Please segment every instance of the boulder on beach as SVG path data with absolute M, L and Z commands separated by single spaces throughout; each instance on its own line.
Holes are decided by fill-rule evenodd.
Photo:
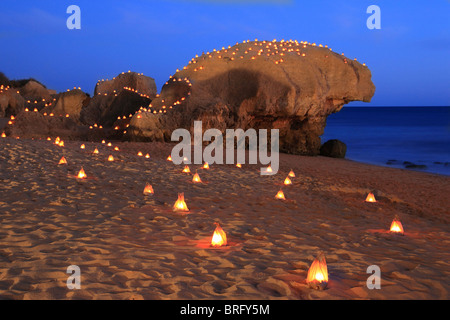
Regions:
M 172 131 L 178 128 L 184 128 L 193 132 L 194 120 L 202 120 L 203 130 L 215 128 L 224 133 L 226 129 L 279 129 L 280 143 L 280 151 L 294 154 L 317 155 L 320 149 L 320 137 L 323 133 L 327 116 L 340 110 L 346 103 L 357 100 L 369 102 L 374 94 L 375 87 L 371 80 L 371 72 L 365 65 L 333 52 L 328 48 L 295 41 L 249 41 L 218 51 L 208 52 L 192 59 L 189 64 L 171 76 L 162 89 L 160 96 L 153 100 L 149 109 L 132 117 L 128 131 L 128 139 L 135 141 L 170 141 Z
M 345 158 L 345 153 L 346 155 L 347 148 L 346 144 L 339 140 L 335 139 L 331 140 L 329 140 L 322 145 L 320 149 L 320 155 L 329 157 L 338 158 Z

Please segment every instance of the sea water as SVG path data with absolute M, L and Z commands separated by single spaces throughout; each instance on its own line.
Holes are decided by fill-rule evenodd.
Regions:
M 405 169 L 409 165 L 411 170 L 415 170 L 441 174 L 450 175 L 450 107 L 347 107 L 343 108 L 340 112 L 330 115 L 327 119 L 327 123 L 324 133 L 321 138 L 323 143 L 330 139 L 337 139 L 343 141 L 347 146 L 346 158 L 361 162 Z

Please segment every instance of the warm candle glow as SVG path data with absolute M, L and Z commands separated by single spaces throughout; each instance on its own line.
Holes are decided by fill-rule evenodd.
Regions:
M 286 200 L 285 197 L 285 196 L 282 190 L 279 190 L 275 197 L 276 199 L 285 200 Z
M 199 173 L 195 173 L 192 180 L 194 183 L 200 183 L 202 182 L 198 174 Z
M 308 271 L 306 282 L 311 288 L 318 289 L 323 289 L 327 286 L 328 280 L 328 274 L 326 262 L 324 254 L 320 253 L 318 257 L 314 260 Z
M 206 161 L 204 165 L 203 164 L 203 169 L 209 169 L 209 165 Z
M 182 171 L 184 173 L 190 173 L 190 170 L 188 166 L 186 165 Z
M 153 191 L 152 185 L 151 185 L 148 183 L 147 183 L 144 189 L 143 194 L 145 195 L 149 195 L 154 194 L 154 189 Z
M 227 244 L 227 238 L 226 234 L 223 230 L 218 223 L 214 223 L 216 224 L 216 228 L 213 234 L 211 241 L 211 246 L 216 247 L 226 246 Z
M 390 232 L 401 234 L 403 235 L 404 234 L 404 230 L 402 224 L 399 219 L 398 217 L 395 217 L 391 224 L 390 228 Z
M 290 177 L 295 177 L 295 172 L 294 174 L 293 170 L 291 170 L 288 175 Z
M 58 164 L 60 165 L 61 164 L 67 164 L 67 162 L 65 158 L 64 159 L 64 155 L 60 160 Z
M 148 153 L 145 155 L 145 159 L 146 157 L 147 159 L 151 157 L 150 156 Z
M 83 143 L 80 147 L 81 149 L 85 149 L 85 145 Z
M 143 153 L 139 151 L 137 155 L 139 156 L 143 156 Z
M 237 162 L 236 167 L 241 168 L 242 166 L 239 162 L 238 164 Z
M 99 152 L 97 148 L 95 148 L 95 151 L 94 149 L 93 154 L 98 154 Z
M 172 159 L 170 155 L 167 157 L 168 162 L 169 161 L 172 161 Z
M 114 157 L 111 155 L 109 155 L 108 160 L 109 161 L 111 162 L 114 161 Z
M 1 137 L 3 138 L 7 137 L 6 136 L 5 132 L 2 132 Z
M 365 201 L 368 202 L 377 202 L 373 193 L 369 193 L 367 196 Z
M 87 177 L 87 175 L 85 173 L 83 168 L 82 167 L 77 176 L 77 178 L 82 179 L 88 178 Z
M 179 193 L 178 196 L 178 198 L 173 207 L 173 211 L 180 212 L 185 212 L 189 211 L 189 210 L 186 203 L 184 199 L 184 193 Z
M 284 185 L 291 185 L 292 183 L 289 177 L 286 177 L 285 181 L 284 179 Z
M 60 147 L 64 147 L 64 141 L 62 140 L 61 141 L 60 140 L 58 144 Z

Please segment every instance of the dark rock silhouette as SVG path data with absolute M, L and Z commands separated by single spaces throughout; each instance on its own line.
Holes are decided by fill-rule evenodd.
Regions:
M 322 145 L 320 149 L 320 155 L 329 157 L 338 158 L 345 158 L 345 153 L 346 155 L 347 148 L 346 144 L 340 141 L 340 140 L 332 139 L 334 140 L 329 140 Z

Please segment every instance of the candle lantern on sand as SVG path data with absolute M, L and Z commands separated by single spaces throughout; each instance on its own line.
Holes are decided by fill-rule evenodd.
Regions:
M 199 173 L 195 173 L 192 180 L 194 183 L 200 183 L 202 182 L 198 174 Z
M 401 222 L 400 221 L 398 216 L 395 216 L 395 217 L 391 224 L 390 228 L 390 232 L 399 234 L 404 235 L 404 230 Z
M 325 255 L 321 252 L 313 262 L 310 267 L 308 271 L 306 282 L 310 288 L 321 290 L 325 289 L 327 285 L 328 281 L 328 275 L 327 266 L 325 258 Z
M 64 156 L 60 159 L 60 160 L 58 164 L 60 165 L 63 164 L 67 164 L 67 162 Z
M 88 178 L 87 177 L 87 175 L 85 173 L 83 168 L 82 167 L 77 176 L 77 178 L 82 179 Z
M 282 190 L 280 189 L 276 195 L 275 198 L 281 200 L 286 200 L 285 196 Z
M 152 185 L 151 185 L 148 183 L 147 183 L 144 189 L 143 194 L 145 195 L 149 195 L 154 194 L 154 189 L 153 191 Z
M 371 203 L 376 202 L 377 202 L 373 193 L 369 193 L 367 196 L 365 201 L 368 202 L 373 202 Z
M 226 246 L 227 244 L 227 238 L 226 234 L 220 226 L 219 223 L 214 223 L 216 224 L 216 228 L 213 234 L 211 241 L 211 246 L 216 247 Z
M 178 196 L 178 198 L 173 207 L 173 211 L 178 212 L 185 212 L 189 211 L 189 210 L 186 203 L 184 199 L 184 193 L 179 193 Z

